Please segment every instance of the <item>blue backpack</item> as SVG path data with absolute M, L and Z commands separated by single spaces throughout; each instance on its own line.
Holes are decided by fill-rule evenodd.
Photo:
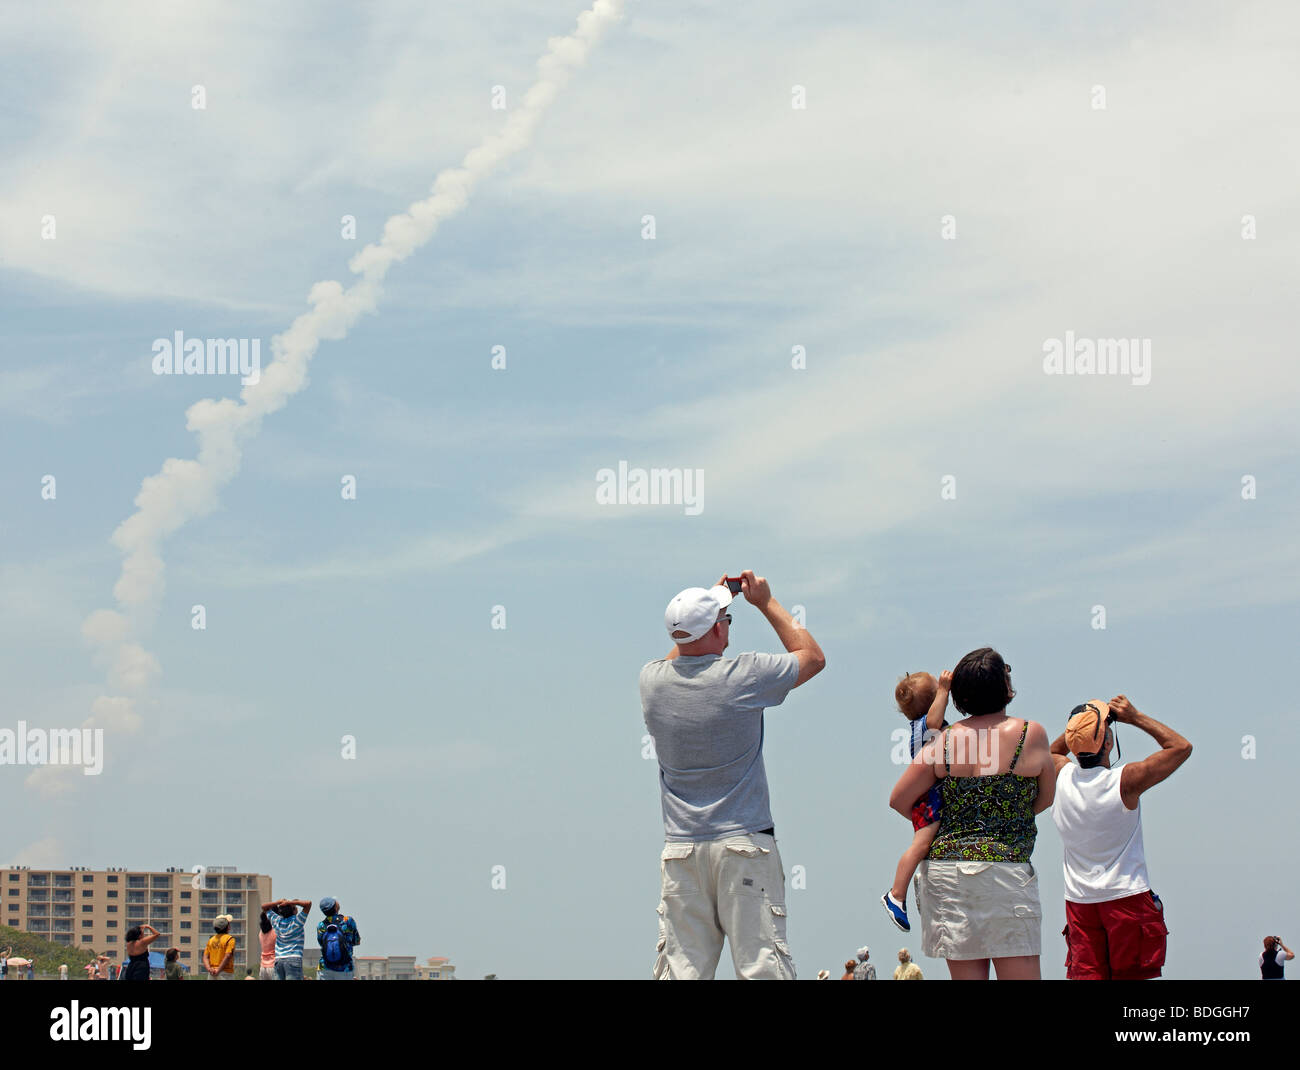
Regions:
M 338 922 L 332 921 L 325 926 L 322 948 L 322 960 L 328 966 L 334 968 L 341 968 L 351 962 L 351 941 Z

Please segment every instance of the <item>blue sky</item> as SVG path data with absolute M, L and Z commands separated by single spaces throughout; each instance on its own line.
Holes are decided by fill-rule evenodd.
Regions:
M 821 5 L 816 12 L 701 2 L 631 4 L 560 93 L 532 136 L 415 255 L 391 269 L 376 310 L 315 355 L 307 387 L 263 423 L 215 507 L 162 543 L 166 590 L 132 625 L 162 671 L 138 696 L 139 730 L 109 733 L 105 772 L 51 792 L 0 768 L 0 808 L 25 815 L 0 837 L 0 862 L 133 867 L 228 863 L 272 875 L 277 896 L 338 896 L 375 953 L 451 956 L 464 976 L 647 977 L 653 959 L 661 832 L 655 766 L 642 758 L 637 669 L 668 649 L 661 610 L 677 589 L 754 567 L 786 606 L 803 605 L 829 669 L 767 717 L 767 767 L 785 867 L 804 866 L 807 888 L 788 891 L 791 945 L 802 977 L 839 966 L 863 942 L 883 965 L 903 943 L 877 903 L 909 834 L 889 805 L 893 683 L 904 670 L 950 667 L 967 649 L 994 644 L 1014 667 L 1015 713 L 1059 728 L 1075 703 L 1120 692 L 1193 740 L 1194 758 L 1143 803 L 1149 866 L 1171 923 L 1168 978 L 1250 977 L 1265 932 L 1295 933 L 1297 867 L 1277 835 L 1297 811 L 1283 787 L 1300 734 L 1288 678 L 1298 593 L 1295 330 L 1297 15 L 1281 4 L 1180 5 L 1178 12 L 1068 2 L 1052 15 L 994 5 Z M 110 688 L 81 624 L 113 603 L 122 557 L 109 539 L 163 459 L 195 457 L 185 410 L 201 398 L 237 398 L 237 380 L 152 374 L 152 340 L 168 336 L 273 338 L 302 313 L 314 282 L 350 278 L 347 261 L 517 108 L 550 36 L 572 33 L 580 2 L 495 2 L 476 5 L 125 5 L 101 12 L 56 3 L 1 13 L 0 484 L 0 723 L 76 727 Z M 1065 335 L 1150 339 L 1152 380 L 1044 375 L 1043 345 Z M 595 472 L 619 465 L 703 469 L 704 509 L 597 505 Z M 1036 853 L 1045 904 L 1043 976 L 1062 977 L 1060 841 L 1044 815 Z M 732 649 L 779 649 L 771 630 L 746 606 L 733 626 Z M 1125 757 L 1146 753 L 1133 731 L 1120 735 Z

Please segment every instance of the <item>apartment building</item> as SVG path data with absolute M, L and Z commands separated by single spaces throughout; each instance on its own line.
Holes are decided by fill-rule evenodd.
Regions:
M 192 972 L 199 969 L 202 951 L 212 933 L 212 922 L 218 914 L 232 914 L 231 932 L 236 938 L 235 970 L 241 975 L 250 964 L 256 970 L 259 955 L 257 933 L 261 903 L 272 900 L 270 876 L 241 872 L 232 866 L 209 866 L 199 875 L 179 866 L 156 871 L 113 868 L 97 872 L 84 867 L 54 870 L 11 867 L 0 869 L 0 922 L 59 943 L 124 957 L 125 932 L 133 926 L 149 923 L 163 934 L 153 947 L 161 951 L 171 946 L 179 947 L 181 960 Z

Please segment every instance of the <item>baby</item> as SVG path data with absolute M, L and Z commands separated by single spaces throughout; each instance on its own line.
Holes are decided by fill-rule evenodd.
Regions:
M 909 673 L 897 684 L 895 696 L 899 709 L 911 721 L 910 754 L 914 760 L 930 734 L 947 727 L 944 717 L 953 674 L 945 669 L 937 680 L 928 672 Z M 919 864 L 927 855 L 938 830 L 940 815 L 940 792 L 937 784 L 914 803 L 912 811 L 914 834 L 911 845 L 900 859 L 892 888 L 881 899 L 893 922 L 902 931 L 911 932 L 906 907 L 906 890 Z

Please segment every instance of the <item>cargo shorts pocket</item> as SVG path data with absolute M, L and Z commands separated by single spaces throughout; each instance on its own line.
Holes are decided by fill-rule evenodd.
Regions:
M 770 938 L 778 959 L 783 977 L 794 980 L 796 976 L 794 963 L 787 939 L 787 919 L 785 903 L 768 903 L 768 913 L 771 927 Z
M 1168 930 L 1163 920 L 1156 919 L 1142 923 L 1139 945 L 1139 958 L 1138 969 L 1143 972 L 1161 969 L 1165 963 Z
M 719 890 L 731 895 L 784 899 L 783 889 L 784 877 L 777 874 L 771 864 L 773 855 L 772 850 L 747 841 L 725 843 L 725 854 L 718 874 Z
M 666 843 L 661 854 L 662 895 L 681 895 L 694 893 L 700 890 L 695 870 L 695 861 L 693 857 L 695 849 L 694 843 Z

